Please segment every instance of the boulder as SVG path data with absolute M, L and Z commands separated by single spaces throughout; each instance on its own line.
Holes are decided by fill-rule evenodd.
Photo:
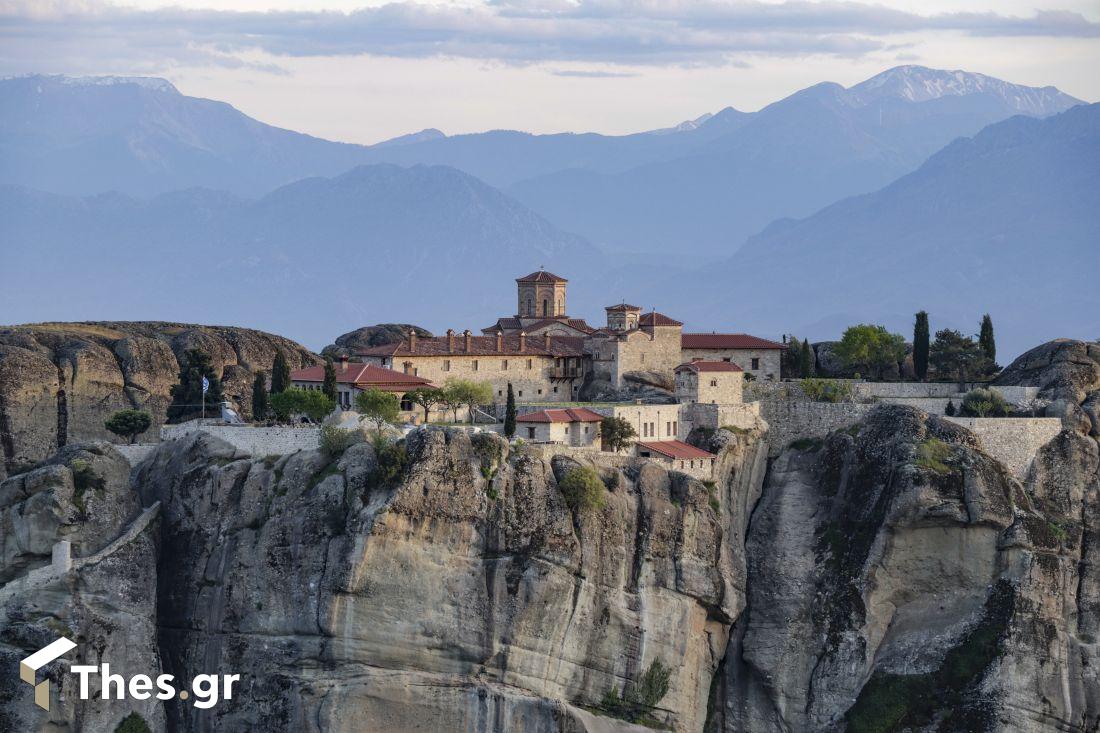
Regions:
M 432 338 L 432 333 L 418 326 L 407 324 L 377 324 L 375 325 L 362 327 L 341 335 L 335 339 L 335 343 L 327 346 L 321 352 L 323 356 L 337 357 L 341 355 L 353 356 L 357 351 L 370 347 L 399 342 L 408 337 L 409 329 L 414 329 L 418 337 L 425 338 Z

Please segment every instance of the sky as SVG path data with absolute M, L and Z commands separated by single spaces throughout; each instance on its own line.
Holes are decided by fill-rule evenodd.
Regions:
M 384 1 L 340 0 L 0 0 L 0 74 L 139 75 L 165 77 L 186 94 L 222 100 L 265 122 L 335 140 L 369 143 L 431 127 L 452 134 L 504 128 L 535 132 L 586 131 L 620 134 L 664 127 L 730 106 L 750 112 L 811 84 L 829 80 L 849 86 L 895 65 L 911 64 L 979 72 L 1021 84 L 1056 87 L 1088 102 L 1100 98 L 1100 0 L 891 0 L 887 2 L 850 2 L 843 0 L 530 0 Z

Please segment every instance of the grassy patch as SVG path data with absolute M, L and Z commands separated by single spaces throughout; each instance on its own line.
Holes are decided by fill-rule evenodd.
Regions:
M 332 461 L 319 471 L 312 476 L 307 483 L 307 491 L 310 491 L 327 478 L 334 475 L 341 474 L 337 461 Z
M 95 473 L 88 461 L 81 459 L 74 459 L 70 465 L 74 484 L 73 503 L 82 516 L 87 514 L 85 495 L 88 490 L 103 491 L 105 487 L 104 479 Z
M 936 438 L 930 438 L 918 444 L 915 465 L 924 470 L 940 475 L 950 474 L 953 470 L 947 463 L 954 455 L 951 446 L 943 441 Z

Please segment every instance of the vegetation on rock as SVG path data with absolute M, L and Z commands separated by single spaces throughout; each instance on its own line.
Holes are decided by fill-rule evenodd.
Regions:
M 151 426 L 152 418 L 146 411 L 132 410 L 121 410 L 114 413 L 105 421 L 105 426 L 109 431 L 126 439 L 133 444 L 137 436 L 147 430 Z
M 628 721 L 652 726 L 656 722 L 651 715 L 668 692 L 671 676 L 671 668 L 667 666 L 658 658 L 653 661 L 639 680 L 634 683 L 627 683 L 620 694 L 613 689 L 608 691 L 601 701 L 601 708 L 612 716 Z
M 817 402 L 837 403 L 847 401 L 851 396 L 852 390 L 848 383 L 830 379 L 809 378 L 802 380 L 801 386 L 805 395 L 811 400 Z
M 583 466 L 572 469 L 559 483 L 559 488 L 567 504 L 575 511 L 584 512 L 601 509 L 604 504 L 606 487 L 599 475 L 593 468 Z

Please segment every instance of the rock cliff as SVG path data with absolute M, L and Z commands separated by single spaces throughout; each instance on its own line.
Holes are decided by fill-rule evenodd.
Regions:
M 153 416 L 153 425 L 148 434 L 155 435 L 165 418 L 171 386 L 177 382 L 179 367 L 177 359 L 189 348 L 200 348 L 211 356 L 214 367 L 221 371 L 226 397 L 248 411 L 251 403 L 251 382 L 256 371 L 270 371 L 276 349 L 284 352 L 293 369 L 316 363 L 317 357 L 303 347 L 283 337 L 243 328 L 155 322 L 96 322 L 92 323 L 50 323 L 0 328 L 0 448 L 3 452 L 0 477 L 47 457 L 68 442 L 91 439 L 113 439 L 102 423 L 116 409 L 142 408 Z
M 995 384 L 1033 386 L 1040 388 L 1039 397 L 1050 402 L 1046 409 L 1048 416 L 1063 417 L 1067 427 L 1100 437 L 1100 342 L 1088 342 L 1070 339 L 1056 339 L 1029 350 L 1012 362 L 997 378 Z

